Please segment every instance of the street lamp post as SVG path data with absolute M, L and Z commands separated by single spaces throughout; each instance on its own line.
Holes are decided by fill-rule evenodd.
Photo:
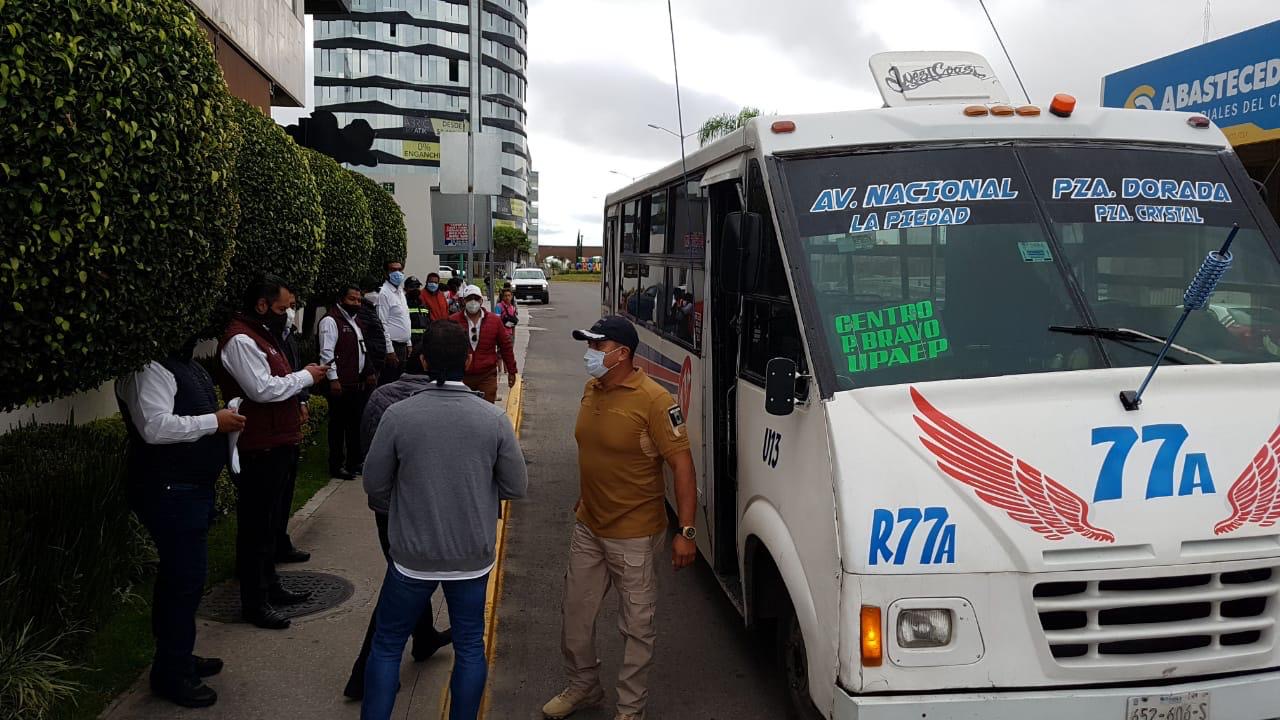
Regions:
M 677 132 L 661 126 L 648 122 L 647 127 L 664 132 L 684 141 L 686 139 L 696 134 L 696 132 L 692 132 L 687 134 L 682 135 Z

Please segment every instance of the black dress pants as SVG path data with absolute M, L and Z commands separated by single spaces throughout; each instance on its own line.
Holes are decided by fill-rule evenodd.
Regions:
M 429 600 L 413 631 L 414 648 L 432 643 L 437 633 L 433 624 L 433 610 Z M 352 668 L 351 677 L 362 685 L 373 636 L 376 629 L 376 611 L 371 616 L 359 655 Z M 380 543 L 385 559 L 390 563 L 388 530 L 389 524 L 389 515 L 382 513 L 375 513 L 375 520 Z
M 399 361 L 394 367 L 390 365 L 385 365 L 380 372 L 378 384 L 379 386 L 388 384 L 399 379 L 403 373 L 404 365 L 407 359 L 408 349 L 408 343 L 397 342 L 392 341 L 393 351 Z
M 207 485 L 168 484 L 138 489 L 131 499 L 133 509 L 151 536 L 159 555 L 159 569 L 155 580 L 151 620 L 156 645 L 151 675 L 152 686 L 168 687 L 194 675 L 193 653 L 196 634 L 195 616 L 204 590 L 207 568 L 207 536 L 214 512 L 214 488 L 211 482 Z
M 295 550 L 288 532 L 288 523 L 292 513 L 292 506 L 300 460 L 301 446 L 294 446 L 294 456 L 280 498 L 280 502 L 274 519 L 276 523 L 276 530 L 275 557 L 279 557 Z
M 279 582 L 275 569 L 276 545 L 278 537 L 282 497 L 287 487 L 290 473 L 298 454 L 298 448 L 295 444 L 240 454 L 241 473 L 233 477 L 237 490 L 237 513 L 236 562 L 243 613 L 253 613 L 268 602 L 268 591 Z
M 371 393 L 361 385 L 344 386 L 340 395 L 329 394 L 328 444 L 329 448 L 328 463 L 330 474 L 343 469 L 353 472 L 361 467 L 364 459 L 363 448 L 360 435 L 360 426 L 365 406 Z

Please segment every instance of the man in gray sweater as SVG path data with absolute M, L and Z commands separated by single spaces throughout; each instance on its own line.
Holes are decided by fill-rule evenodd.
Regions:
M 398 687 L 400 660 L 407 641 L 437 585 L 442 585 L 449 612 L 455 656 L 451 685 L 451 720 L 476 718 L 488 673 L 483 644 L 484 609 L 488 575 L 495 562 L 496 532 L 500 500 L 523 497 L 527 488 L 525 461 L 506 413 L 473 394 L 462 382 L 469 342 L 461 325 L 436 322 L 426 333 L 427 358 L 434 383 L 419 393 L 391 405 L 382 416 L 365 461 L 364 484 L 372 510 L 389 514 L 390 562 L 376 609 L 376 629 L 366 669 L 362 720 L 390 719 Z M 427 428 L 436 417 L 450 418 L 449 433 L 431 433 Z

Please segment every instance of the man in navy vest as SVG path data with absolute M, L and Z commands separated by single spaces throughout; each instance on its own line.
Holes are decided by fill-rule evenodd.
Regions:
M 128 434 L 128 493 L 131 506 L 149 532 L 159 554 L 159 568 L 154 587 L 151 623 L 156 646 L 149 682 L 154 693 L 184 707 L 204 707 L 214 704 L 218 695 L 200 679 L 220 672 L 222 660 L 193 656 L 196 634 L 195 615 L 203 592 L 207 567 L 207 535 L 214 512 L 215 482 L 228 460 L 228 441 L 222 433 L 241 431 L 246 426 L 244 417 L 228 409 L 219 410 L 212 380 L 203 367 L 192 359 L 195 339 L 170 355 L 120 379 L 115 389 Z
M 297 396 L 325 376 L 328 367 L 312 364 L 295 372 L 282 345 L 281 334 L 296 296 L 282 280 L 269 276 L 250 284 L 245 296 L 244 309 L 233 317 L 217 347 L 221 366 L 220 381 L 224 400 L 242 399 L 240 410 L 247 423 L 237 442 L 241 472 L 233 477 L 237 487 L 237 527 L 236 550 L 242 614 L 246 621 L 265 629 L 286 629 L 291 622 L 275 608 L 308 600 L 310 594 L 294 592 L 282 587 L 275 570 L 278 519 L 292 464 L 302 441 L 302 409 Z
M 378 379 L 369 350 L 367 324 L 359 317 L 363 296 L 357 286 L 349 285 L 318 325 L 320 362 L 330 367 L 327 373 L 330 408 L 328 431 L 329 455 L 330 476 L 348 481 L 361 471 L 364 455 L 361 444 L 360 423 L 365 404 Z

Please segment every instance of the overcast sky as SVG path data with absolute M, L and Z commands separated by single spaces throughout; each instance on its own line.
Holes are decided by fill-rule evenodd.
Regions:
M 679 158 L 679 140 L 646 126 L 650 123 L 678 129 L 666 0 L 529 0 L 528 131 L 534 169 L 540 172 L 540 244 L 572 245 L 580 229 L 589 244 L 599 243 L 604 195 L 630 181 L 612 172 L 641 176 Z M 882 104 L 866 65 L 869 55 L 886 50 L 969 50 L 988 57 L 1012 97 L 1019 97 L 1016 82 L 976 0 L 672 0 L 686 133 L 694 132 L 707 116 L 751 105 L 783 114 L 878 107 Z M 1205 0 L 986 0 L 1034 102 L 1043 103 L 1056 92 L 1069 92 L 1083 104 L 1097 104 L 1102 75 L 1199 44 L 1204 36 Z M 1280 18 L 1280 0 L 1212 0 L 1208 37 L 1218 38 Z

